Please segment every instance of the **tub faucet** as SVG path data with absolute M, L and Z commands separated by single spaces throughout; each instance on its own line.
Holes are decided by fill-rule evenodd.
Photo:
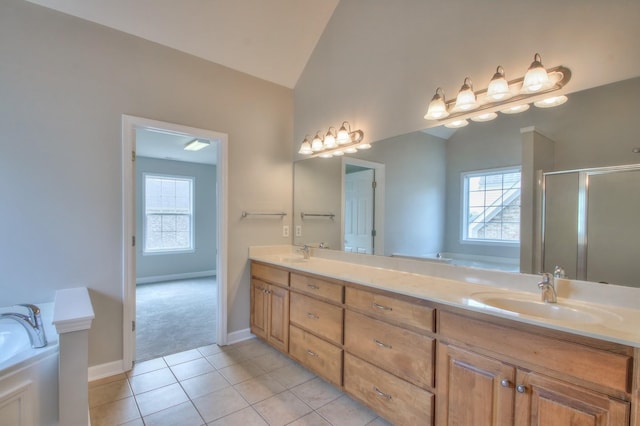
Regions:
M 47 345 L 47 341 L 41 317 L 41 313 L 38 306 L 31 304 L 22 304 L 16 306 L 21 306 L 26 308 L 29 314 L 13 313 L 15 312 L 3 313 L 0 314 L 0 319 L 13 319 L 22 325 L 28 333 L 32 348 L 40 348 Z
M 541 297 L 542 301 L 546 303 L 557 303 L 557 294 L 555 288 L 554 281 L 554 277 L 548 273 L 544 273 L 542 276 L 542 281 L 538 283 L 538 287 L 542 290 Z

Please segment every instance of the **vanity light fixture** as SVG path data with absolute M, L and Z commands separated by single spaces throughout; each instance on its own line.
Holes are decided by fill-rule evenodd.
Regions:
M 333 156 L 341 156 L 347 153 L 354 153 L 358 151 L 371 148 L 371 146 L 368 142 L 364 142 L 364 134 L 362 130 L 356 130 L 352 131 L 349 123 L 344 121 L 337 132 L 333 126 L 329 128 L 324 137 L 321 136 L 321 131 L 318 131 L 311 142 L 309 142 L 308 134 L 303 141 L 298 152 L 299 154 L 306 155 L 317 156 L 323 158 L 329 158 Z
M 438 87 L 430 103 L 424 118 L 435 122 L 430 127 L 441 125 L 451 128 L 465 127 L 469 119 L 478 122 L 483 122 L 495 119 L 499 112 L 506 114 L 513 114 L 526 111 L 532 102 L 536 107 L 546 108 L 564 104 L 568 97 L 558 92 L 568 83 L 571 77 L 571 71 L 562 65 L 547 69 L 543 67 L 540 54 L 536 53 L 533 61 L 523 77 L 507 81 L 505 75 L 505 71 L 502 66 L 498 66 L 486 89 L 474 91 L 471 79 L 467 76 L 455 100 L 445 101 L 443 88 Z
M 184 150 L 191 151 L 198 151 L 209 146 L 211 141 L 195 139 L 185 144 L 184 149 Z

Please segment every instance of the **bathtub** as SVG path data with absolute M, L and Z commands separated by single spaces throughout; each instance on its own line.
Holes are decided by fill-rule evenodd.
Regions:
M 0 319 L 0 426 L 46 426 L 58 424 L 58 336 L 55 329 L 51 323 L 53 312 L 53 303 L 38 304 L 41 310 L 42 318 L 48 343 L 46 347 L 35 349 L 31 348 L 29 338 L 23 327 L 15 321 L 8 319 Z M 7 312 L 16 311 L 16 308 L 0 308 L 0 312 Z
M 468 267 L 474 268 L 495 270 L 499 270 L 507 272 L 519 272 L 519 258 L 508 258 L 489 256 L 471 255 L 456 253 L 444 253 L 421 255 L 416 256 L 398 253 L 394 253 L 390 256 L 409 259 Z

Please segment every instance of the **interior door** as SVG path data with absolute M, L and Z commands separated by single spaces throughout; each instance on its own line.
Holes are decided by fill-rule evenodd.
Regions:
M 373 168 L 346 174 L 345 179 L 345 190 L 344 251 L 373 254 L 374 206 L 374 186 L 375 174 Z

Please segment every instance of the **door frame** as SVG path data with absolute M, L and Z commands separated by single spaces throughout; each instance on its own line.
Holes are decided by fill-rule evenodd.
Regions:
M 217 283 L 217 295 L 216 344 L 227 345 L 227 293 L 228 213 L 228 135 L 224 133 L 123 114 L 122 119 L 122 238 L 123 253 L 122 262 L 123 334 L 123 370 L 127 371 L 132 368 L 135 357 L 135 334 L 133 327 L 136 311 L 136 264 L 135 266 L 136 254 L 133 242 L 136 236 L 135 171 L 135 129 L 162 130 L 197 137 L 215 140 L 217 149 L 216 183 L 217 245 L 216 263 Z
M 384 255 L 384 222 L 385 190 L 385 165 L 381 163 L 373 162 L 345 156 L 342 160 L 341 187 L 341 217 L 345 218 L 345 195 L 346 165 L 349 164 L 367 168 L 373 169 L 376 185 L 374 196 L 374 227 L 376 231 L 376 235 L 374 238 L 374 255 Z M 344 251 L 344 240 L 345 236 L 344 227 L 344 219 L 340 231 L 341 250 Z

